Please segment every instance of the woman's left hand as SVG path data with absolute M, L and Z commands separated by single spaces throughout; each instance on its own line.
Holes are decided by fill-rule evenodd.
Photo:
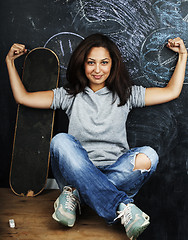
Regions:
M 167 47 L 173 51 L 178 53 L 181 54 L 187 54 L 187 50 L 183 41 L 180 37 L 176 37 L 178 38 L 170 39 L 168 40 Z

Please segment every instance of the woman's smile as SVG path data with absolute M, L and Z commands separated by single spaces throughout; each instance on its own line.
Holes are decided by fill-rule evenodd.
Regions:
M 92 76 L 96 79 L 99 79 L 103 76 L 101 75 L 94 75 Z

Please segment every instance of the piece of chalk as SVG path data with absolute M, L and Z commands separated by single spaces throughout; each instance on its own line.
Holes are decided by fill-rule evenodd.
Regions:
M 15 228 L 15 224 L 14 219 L 10 219 L 9 222 L 10 229 L 11 228 Z

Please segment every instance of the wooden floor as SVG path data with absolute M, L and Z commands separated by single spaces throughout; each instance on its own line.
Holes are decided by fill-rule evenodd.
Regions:
M 59 190 L 45 190 L 39 195 L 33 198 L 31 197 L 20 197 L 15 195 L 10 189 L 6 188 L 0 188 L 0 239 L 3 240 L 73 240 L 101 240 L 105 239 L 112 240 L 129 240 L 126 236 L 124 228 L 121 224 L 117 224 L 112 226 L 108 226 L 102 218 L 101 218 L 94 212 L 88 207 L 82 208 L 82 215 L 78 217 L 75 226 L 72 228 L 67 228 L 53 220 L 51 216 L 53 212 L 53 204 L 55 200 L 59 194 Z M 15 228 L 9 228 L 9 219 L 14 219 L 16 226 Z

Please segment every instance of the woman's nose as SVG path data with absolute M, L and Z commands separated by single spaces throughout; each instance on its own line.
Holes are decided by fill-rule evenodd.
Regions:
M 98 73 L 100 72 L 100 66 L 101 65 L 97 64 L 95 66 L 95 72 Z

